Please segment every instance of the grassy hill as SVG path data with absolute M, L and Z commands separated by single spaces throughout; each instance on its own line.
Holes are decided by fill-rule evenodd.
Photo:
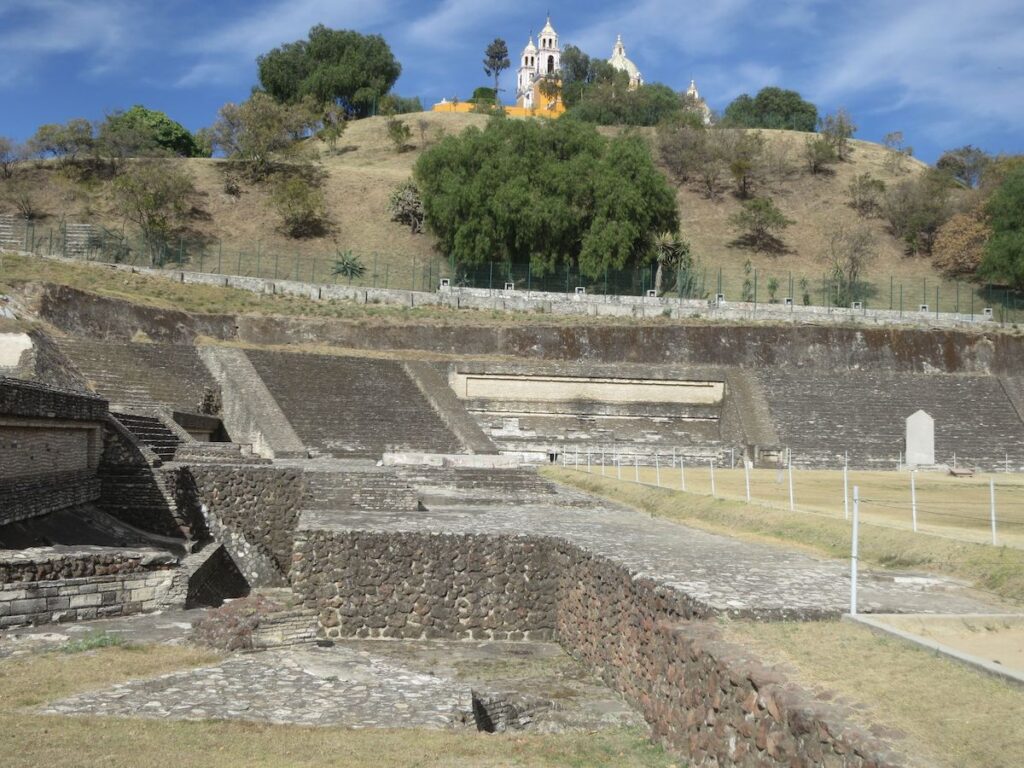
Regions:
M 325 236 L 297 241 L 282 234 L 267 186 L 243 181 L 237 197 L 224 192 L 224 177 L 232 165 L 217 159 L 180 159 L 195 179 L 197 194 L 191 230 L 209 243 L 202 267 L 267 276 L 274 274 L 326 280 L 336 250 L 352 249 L 368 267 L 365 282 L 396 287 L 422 287 L 448 267 L 446 258 L 434 251 L 430 235 L 413 235 L 406 227 L 390 221 L 385 208 L 390 191 L 408 176 L 420 152 L 445 135 L 457 134 L 470 125 L 483 126 L 488 118 L 482 115 L 424 113 L 402 116 L 412 129 L 411 150 L 397 154 L 387 137 L 383 117 L 351 122 L 335 155 L 316 142 L 326 176 L 324 186 L 331 225 Z M 720 269 L 727 296 L 738 299 L 746 260 L 758 269 L 759 298 L 767 299 L 766 283 L 771 276 L 780 281 L 779 297 L 787 295 L 790 276 L 796 284 L 803 275 L 815 286 L 825 269 L 819 258 L 836 226 L 865 222 L 877 235 L 879 257 L 870 270 L 870 279 L 880 286 L 872 304 L 888 306 L 890 280 L 905 287 L 905 306 L 916 306 L 922 295 L 923 281 L 927 280 L 930 301 L 940 279 L 928 259 L 907 257 L 900 243 L 888 233 L 882 219 L 863 220 L 847 203 L 847 188 L 853 176 L 867 172 L 889 184 L 922 172 L 924 164 L 909 158 L 896 173 L 887 164 L 884 146 L 853 140 L 851 157 L 827 175 L 811 175 L 802 168 L 803 134 L 784 131 L 764 131 L 769 154 L 787 161 L 794 170 L 785 177 L 778 174 L 757 193 L 770 194 L 794 224 L 782 235 L 787 251 L 780 255 L 757 254 L 733 245 L 736 234 L 727 221 L 741 204 L 729 191 L 711 201 L 686 184 L 677 190 L 683 230 L 707 275 L 706 290 L 714 293 Z M 37 239 L 62 222 L 89 221 L 120 230 L 124 224 L 109 199 L 109 185 L 103 182 L 73 183 L 52 165 L 29 169 L 46 217 L 36 225 Z M 943 308 L 952 301 L 953 289 L 942 287 Z M 654 143 L 654 130 L 646 129 L 643 136 Z

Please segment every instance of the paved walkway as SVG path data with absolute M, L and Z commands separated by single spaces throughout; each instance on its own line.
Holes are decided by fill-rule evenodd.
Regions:
M 286 649 L 236 656 L 216 666 L 164 675 L 154 679 L 124 683 L 104 691 L 86 693 L 51 704 L 42 710 L 48 714 L 82 714 L 194 720 L 225 719 L 321 726 L 410 728 L 417 727 L 446 728 L 472 721 L 472 701 L 469 688 L 450 679 L 433 676 L 394 665 L 365 651 L 337 648 L 324 649 L 313 647 Z
M 551 502 L 474 506 L 466 500 L 417 512 L 307 510 L 302 516 L 299 527 L 310 529 L 396 531 L 469 534 L 541 535 L 561 538 L 592 552 L 612 558 L 637 574 L 681 591 L 713 613 L 770 619 L 836 616 L 849 611 L 849 561 L 825 560 L 785 547 L 750 542 L 712 534 L 615 505 L 566 488 Z M 1006 612 L 1006 605 L 951 580 L 929 575 L 861 570 L 858 610 L 869 613 L 981 613 Z

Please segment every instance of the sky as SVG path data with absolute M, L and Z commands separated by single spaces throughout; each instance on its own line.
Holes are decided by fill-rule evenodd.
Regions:
M 507 40 L 514 66 L 503 74 L 502 88 L 514 90 L 516 61 L 530 34 L 542 28 L 548 10 L 563 45 L 575 44 L 592 55 L 609 56 L 618 33 L 648 82 L 662 82 L 682 91 L 693 77 L 712 109 L 723 110 L 736 95 L 773 85 L 797 90 L 826 113 L 845 106 L 858 126 L 857 138 L 877 141 L 890 131 L 900 131 L 919 158 L 933 163 L 944 150 L 970 143 L 991 152 L 1024 153 L 1024 2 L 1020 0 L 669 0 L 489 0 L 0 0 L 0 134 L 24 141 L 40 124 L 80 117 L 95 119 L 137 103 L 164 111 L 192 130 L 212 124 L 222 103 L 244 100 L 257 80 L 255 57 L 282 43 L 303 38 L 314 23 L 384 35 L 404 68 L 395 90 L 405 96 L 419 96 L 427 107 L 445 97 L 467 98 L 475 87 L 489 83 L 482 69 L 483 50 L 496 36 Z

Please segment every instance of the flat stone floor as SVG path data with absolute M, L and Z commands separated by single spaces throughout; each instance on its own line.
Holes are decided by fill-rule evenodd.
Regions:
M 84 693 L 44 705 L 42 713 L 61 715 L 93 715 L 193 720 L 224 719 L 283 724 L 361 728 L 475 728 L 474 695 L 485 702 L 508 702 L 514 710 L 517 726 L 542 732 L 644 725 L 642 717 L 554 643 L 347 641 L 327 646 L 306 644 L 259 652 L 235 653 L 217 665 L 123 683 L 104 690 Z M 178 644 L 186 642 L 190 626 L 202 610 L 152 614 L 54 627 L 44 632 L 27 628 L 0 634 L 0 657 L 53 650 L 92 633 L 104 632 L 136 644 Z
M 682 592 L 712 613 L 765 619 L 833 617 L 849 611 L 850 574 L 848 561 L 826 560 L 786 547 L 739 540 L 706 532 L 650 516 L 566 488 L 553 499 L 536 502 L 474 505 L 469 497 L 423 511 L 343 511 L 309 510 L 302 513 L 300 529 L 356 530 L 553 536 L 617 561 L 635 573 Z M 858 610 L 867 613 L 1011 613 L 1014 608 L 953 580 L 929 575 L 860 569 Z

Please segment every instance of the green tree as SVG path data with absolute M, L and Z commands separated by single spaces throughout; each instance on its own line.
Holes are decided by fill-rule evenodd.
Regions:
M 248 100 L 240 104 L 228 103 L 221 108 L 218 119 L 212 128 L 212 139 L 214 146 L 231 158 L 240 160 L 248 164 L 253 177 L 263 177 L 269 170 L 274 153 L 285 153 L 294 148 L 296 138 L 309 128 L 313 120 L 307 103 L 288 105 L 280 104 L 264 92 L 254 92 Z
M 448 137 L 423 154 L 416 163 L 414 176 L 422 195 L 427 224 L 438 240 L 438 249 L 463 267 L 494 261 L 531 265 L 535 274 L 541 275 L 570 266 L 595 279 L 606 271 L 650 262 L 653 256 L 653 241 L 658 232 L 678 230 L 678 215 L 674 194 L 653 163 L 649 150 L 642 138 L 628 135 L 607 140 L 592 126 L 573 121 L 528 121 L 494 120 L 482 130 L 472 127 L 457 137 Z
M 317 183 L 301 173 L 293 173 L 277 177 L 272 188 L 271 201 L 282 222 L 282 229 L 289 237 L 298 238 L 316 237 L 322 235 L 326 228 L 326 203 L 323 191 Z
M 387 119 L 385 124 L 386 132 L 388 137 L 393 144 L 396 151 L 400 153 L 409 149 L 409 144 L 412 134 L 411 128 L 401 120 L 395 117 Z
M 164 246 L 175 228 L 184 221 L 190 208 L 190 199 L 194 192 L 193 178 L 179 165 L 160 160 L 144 160 L 131 163 L 113 182 L 113 193 L 118 212 L 128 221 L 136 225 L 153 253 L 158 253 Z
M 876 215 L 881 209 L 881 202 L 886 190 L 886 185 L 883 180 L 875 178 L 870 173 L 866 172 L 853 177 L 848 187 L 848 193 L 850 200 L 850 204 L 857 212 L 866 217 Z
M 500 73 L 511 66 L 507 44 L 502 38 L 496 38 L 486 48 L 483 63 L 485 74 L 494 78 L 495 101 L 500 91 Z
M 986 170 L 992 163 L 993 159 L 990 155 L 982 150 L 971 145 L 961 147 L 944 152 L 937 161 L 936 168 L 946 173 L 961 184 L 969 188 L 975 188 L 979 186 Z
M 619 91 L 628 88 L 628 77 L 614 68 L 604 59 L 591 57 L 576 46 L 567 45 L 562 53 L 561 63 L 562 100 L 568 109 L 582 101 L 588 88 L 593 85 L 620 85 Z
M 980 270 L 981 274 L 990 279 L 1004 281 L 1018 290 L 1024 289 L 1024 166 L 1018 165 L 1005 175 L 1002 182 L 989 199 L 985 207 L 991 231 Z
M 836 163 L 838 159 L 835 149 L 829 141 L 822 136 L 807 136 L 804 147 L 804 157 L 809 171 L 813 174 L 823 174 L 830 170 L 828 166 Z
M 626 73 L 616 71 L 612 81 L 594 83 L 584 88 L 581 98 L 567 110 L 566 118 L 603 125 L 655 126 L 662 122 L 676 118 L 683 112 L 683 101 L 681 96 L 665 84 L 653 83 L 630 89 Z M 567 91 L 563 82 L 562 89 L 563 96 Z
M 730 218 L 730 224 L 740 232 L 739 244 L 753 249 L 758 252 L 777 252 L 784 247 L 776 233 L 780 233 L 794 222 L 785 216 L 770 197 L 763 196 L 744 201 L 740 210 Z
M 721 138 L 721 155 L 735 184 L 735 195 L 741 199 L 747 199 L 752 196 L 754 188 L 763 175 L 765 148 L 765 140 L 760 131 L 732 131 L 719 128 L 715 130 Z
M 930 255 L 934 238 L 938 229 L 951 215 L 951 192 L 952 182 L 946 173 L 932 169 L 924 173 L 889 187 L 882 202 L 882 214 L 888 222 L 893 235 L 903 240 L 908 252 L 917 255 Z
M 333 30 L 321 24 L 311 28 L 307 39 L 288 43 L 258 57 L 259 82 L 265 91 L 282 103 L 295 104 L 311 96 L 320 107 L 332 103 L 343 103 L 351 106 L 359 116 L 369 115 L 378 99 L 389 92 L 401 73 L 401 67 L 384 38 L 378 35 L 365 35 L 349 30 Z
M 751 128 L 784 129 L 807 132 L 815 131 L 818 120 L 818 111 L 815 105 L 803 99 L 798 92 L 769 86 L 764 88 L 754 97 L 742 94 L 729 104 L 724 113 L 722 122 L 726 127 Z
M 119 134 L 132 136 L 132 140 L 138 143 L 139 149 L 144 151 L 153 148 L 159 148 L 167 153 L 182 157 L 204 157 L 204 149 L 184 126 L 168 117 L 165 113 L 148 109 L 140 105 L 135 105 L 128 110 L 111 114 L 99 126 L 99 138 L 101 142 L 110 140 L 110 136 Z

